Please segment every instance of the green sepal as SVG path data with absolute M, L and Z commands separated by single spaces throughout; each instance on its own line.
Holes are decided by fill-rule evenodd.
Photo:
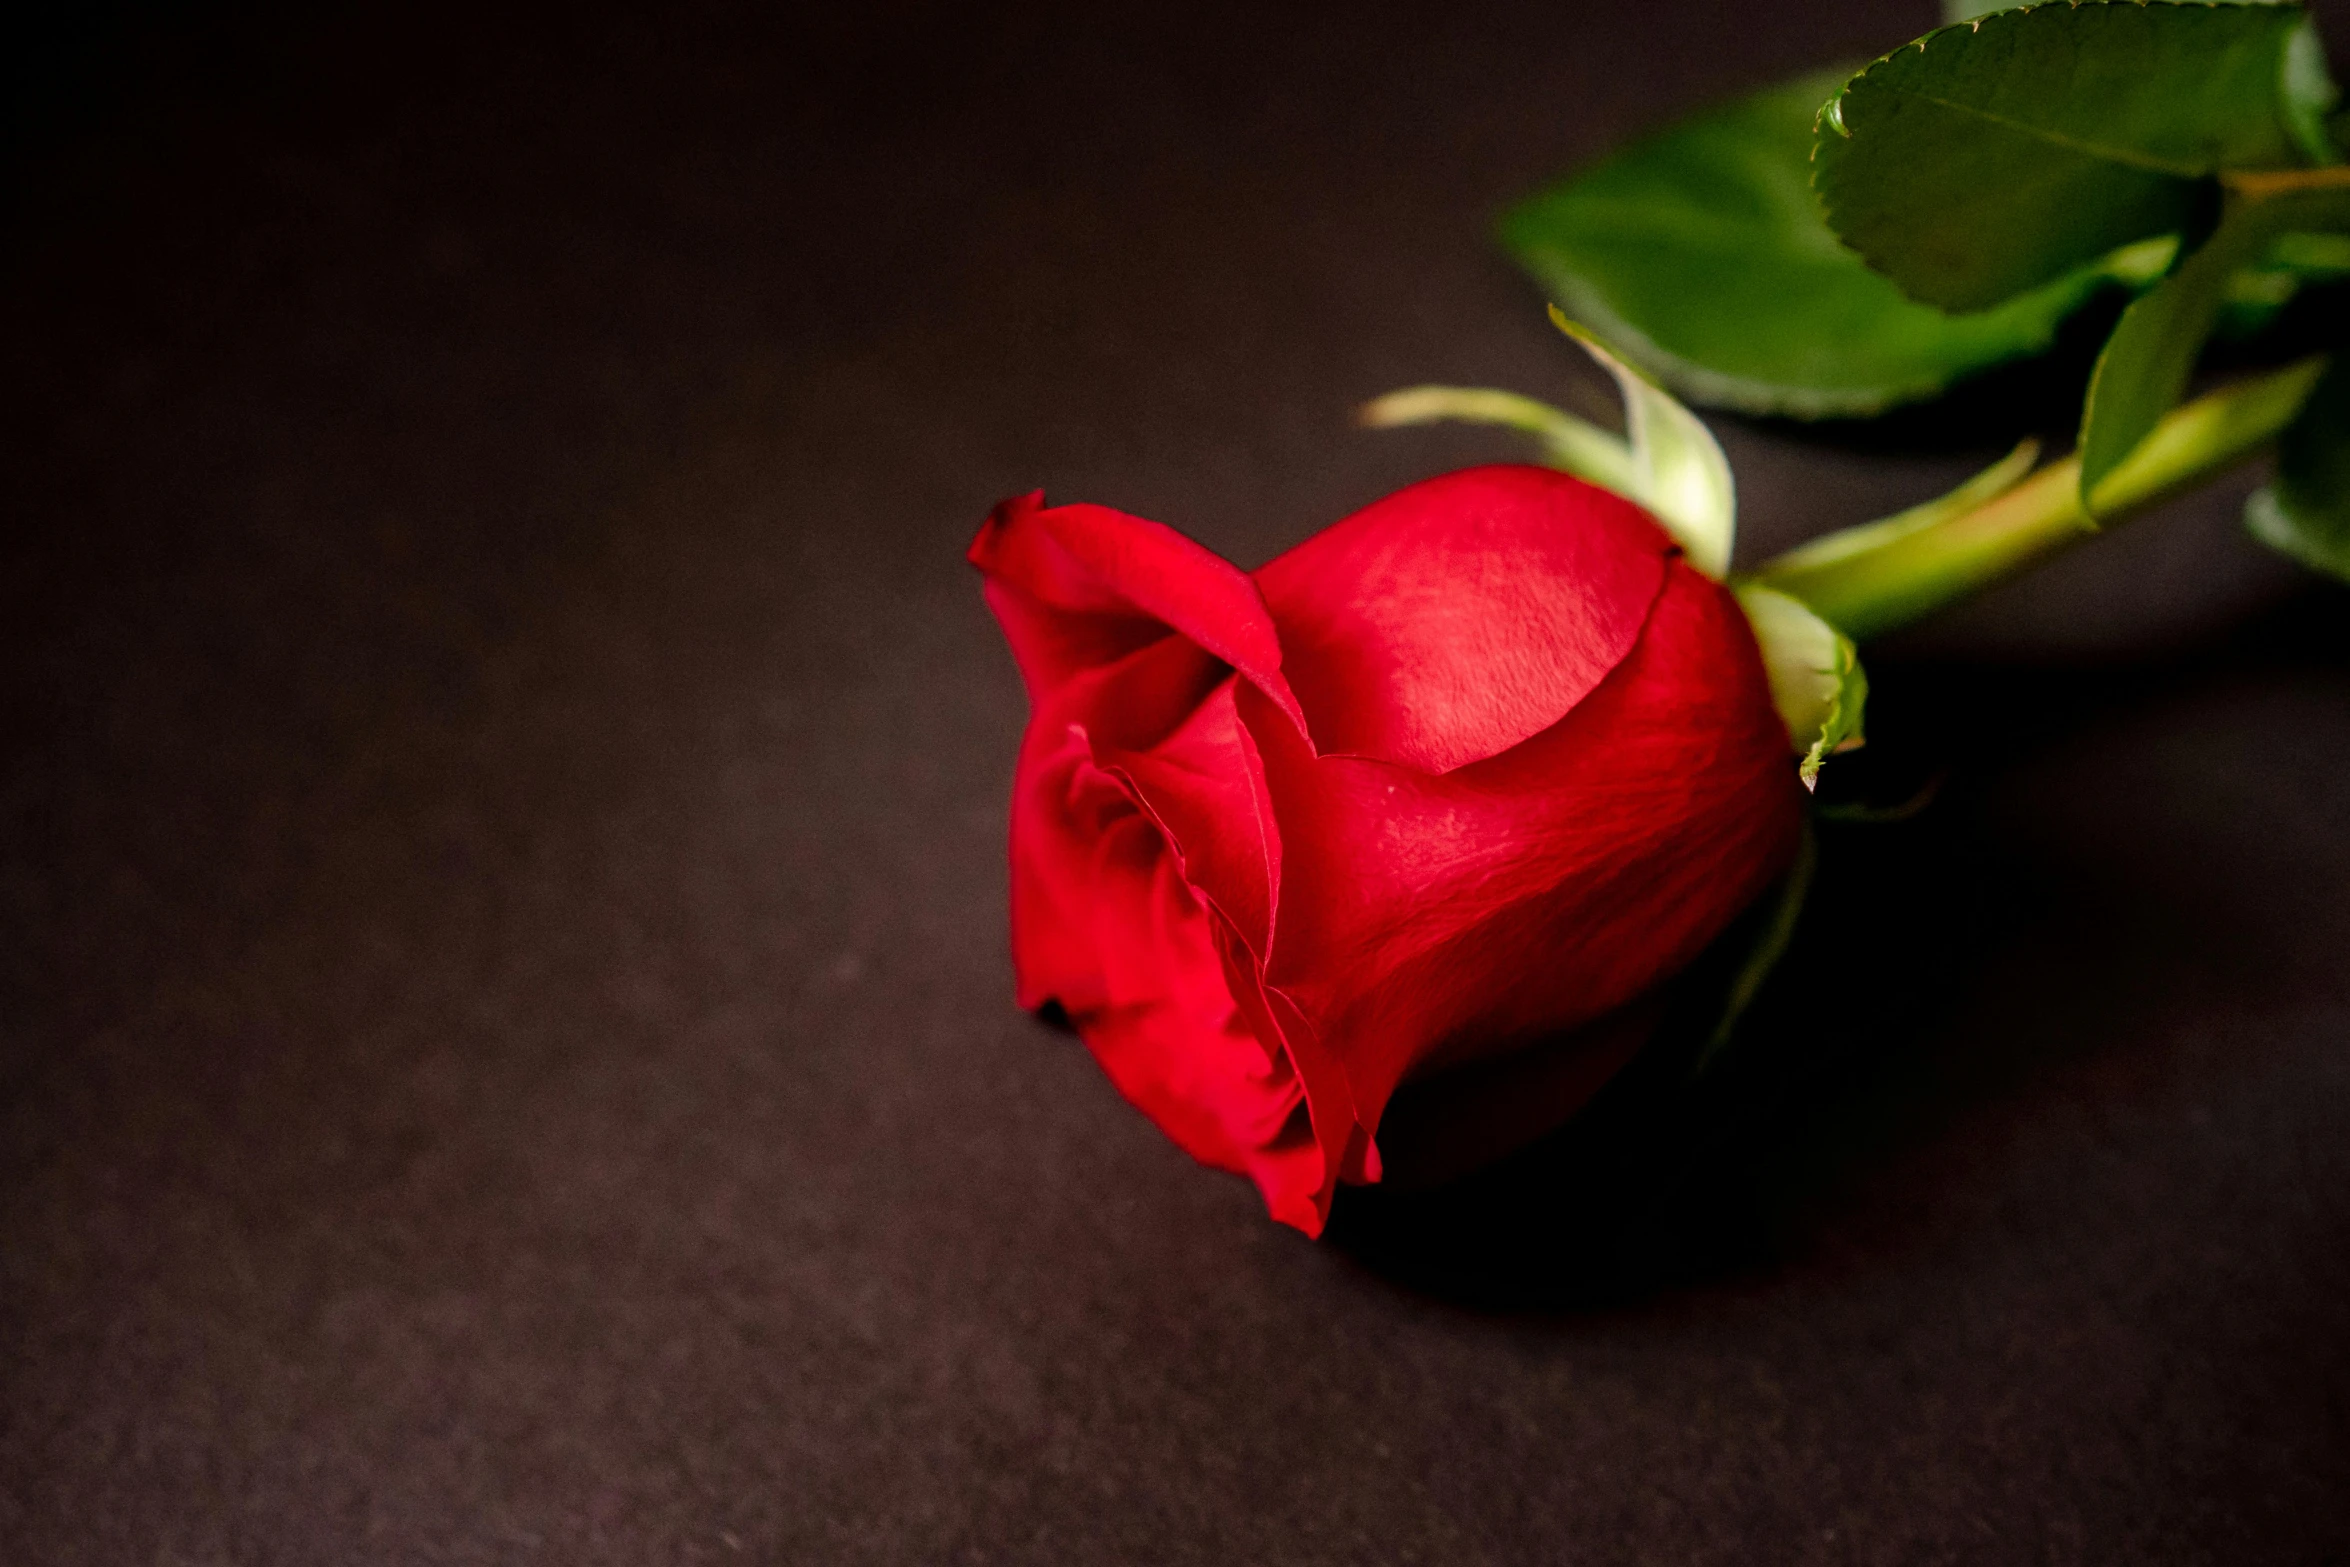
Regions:
M 1629 494 L 1635 483 L 1631 449 L 1624 438 L 1554 406 L 1512 392 L 1489 388 L 1422 385 L 1392 391 L 1362 406 L 1357 418 L 1365 427 L 1383 429 L 1441 422 L 1471 423 L 1511 429 L 1534 438 L 1543 462 L 1620 494 Z
M 1733 474 L 1725 455 L 1704 422 L 1647 374 L 1619 358 L 1596 335 L 1552 305 L 1548 313 L 1553 326 L 1578 343 L 1615 380 L 1625 407 L 1626 439 L 1631 461 L 1631 488 L 1624 493 L 1654 514 L 1697 568 L 1718 579 L 1727 575 L 1735 541 L 1736 500 Z
M 1821 113 L 1813 176 L 1833 230 L 1913 297 L 1949 310 L 1980 310 L 2040 287 L 2124 245 L 2193 229 L 2209 201 L 2209 177 L 2223 170 L 2291 167 L 2308 158 L 2294 125 L 2311 90 L 2307 54 L 2288 60 L 2307 18 L 2295 5 L 2123 3 L 2050 4 L 1999 12 L 1931 33 L 1854 76 Z
M 2244 514 L 2248 529 L 2264 543 L 2318 571 L 2350 582 L 2350 358 L 2334 360 L 2297 418 L 2279 440 L 2276 480 L 2250 497 Z
M 1764 89 L 1645 138 L 1511 208 L 1498 227 L 1505 249 L 1565 310 L 1675 392 L 1697 404 L 1806 419 L 1871 416 L 1897 404 L 1933 396 L 1968 374 L 2047 350 L 2064 320 L 2111 281 L 2144 283 L 2161 274 L 2167 256 L 2136 276 L 2134 257 L 2096 264 L 1991 311 L 1960 317 L 1915 302 L 1836 239 L 1809 185 L 1814 124 L 1821 105 L 1850 75 L 1828 70 Z
M 1552 322 L 1581 345 L 1614 378 L 1624 402 L 1626 431 L 1622 437 L 1540 401 L 1497 389 L 1426 386 L 1399 389 L 1364 405 L 1357 416 L 1367 427 L 1388 428 L 1444 421 L 1468 422 L 1510 428 L 1533 437 L 1544 462 L 1626 497 L 1650 512 L 1680 546 L 1691 564 L 1717 579 L 1726 575 L 1735 534 L 1735 488 L 1727 459 L 1703 422 L 1643 373 L 1621 361 L 1585 329 L 1552 308 Z
M 1750 581 L 1735 589 L 1760 649 L 1776 707 L 1786 727 L 1805 788 L 1813 788 L 1826 757 L 1863 744 L 1863 722 L 1868 683 L 1852 640 L 1793 596 Z
M 1778 885 L 1770 916 L 1757 932 L 1727 990 L 1717 1024 L 1691 1067 L 1692 1075 L 1705 1071 L 1732 1042 L 1739 1024 L 1792 943 L 1817 873 L 1818 847 L 1816 831 L 1806 819 L 1795 861 Z
M 1947 779 L 1947 771 L 1936 773 L 1906 799 L 1884 806 L 1855 802 L 1833 805 L 1815 805 L 1813 813 L 1816 820 L 1835 823 L 1872 826 L 1896 824 L 1912 820 L 1931 806 Z

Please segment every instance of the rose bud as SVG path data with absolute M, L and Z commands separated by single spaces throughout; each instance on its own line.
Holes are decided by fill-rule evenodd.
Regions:
M 1649 994 L 1698 955 L 1791 864 L 1802 832 L 1802 792 L 1754 632 L 1733 593 L 1694 566 L 1648 512 L 1613 493 L 1546 467 L 1493 465 L 1430 480 L 1389 496 L 1249 574 L 1164 526 L 1090 504 L 1048 507 L 1035 494 L 999 505 L 970 550 L 1032 703 L 1015 779 L 1011 829 L 1011 938 L 1019 1003 L 1059 1003 L 1120 1091 L 1199 1161 L 1252 1178 L 1274 1218 L 1319 1234 L 1339 1181 L 1378 1181 L 1380 1119 L 1400 1084 L 1458 1066 L 1519 1055 L 1581 1028 L 1585 1059 L 1544 1073 L 1543 1130 L 1588 1097 L 1644 1039 Z

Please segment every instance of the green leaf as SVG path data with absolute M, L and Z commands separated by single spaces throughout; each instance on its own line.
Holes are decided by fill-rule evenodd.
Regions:
M 2288 129 L 2310 162 L 2320 164 L 2338 161 L 2342 120 L 2335 114 L 2341 94 L 2328 73 L 2322 44 L 2313 25 L 2304 25 L 2289 44 L 2283 64 L 2284 105 Z M 2021 8 L 1999 0 L 1944 0 L 1942 9 L 1945 25 L 1964 23 L 1998 11 Z M 2301 0 L 2211 0 L 2215 3 L 2263 5 L 2298 5 Z
M 2097 264 L 1992 311 L 1956 318 L 1909 299 L 1837 240 L 1821 215 L 1809 181 L 1813 120 L 1847 73 L 1827 71 L 1765 90 L 1635 144 L 1510 210 L 1499 229 L 1508 250 L 1565 310 L 1680 395 L 1701 404 L 1803 418 L 1864 416 L 1939 392 L 1970 372 L 2046 350 L 2060 323 L 2117 271 Z
M 2261 240 L 2252 219 L 2234 215 L 2172 275 L 2126 310 L 2099 356 L 2085 401 L 2080 434 L 2082 504 L 2093 518 L 2101 515 L 2097 486 L 2124 462 L 2182 395 L 2202 347 L 2218 319 L 2235 269 L 2256 254 Z
M 2224 218 L 2215 232 L 2163 283 L 2128 307 L 2102 352 L 2091 381 L 2081 426 L 2081 498 L 2093 518 L 2109 509 L 2107 482 L 2182 397 L 2202 347 L 2219 319 L 2240 269 L 2269 254 L 2281 234 L 2350 226 L 2350 171 L 2326 170 L 2305 174 L 2232 178 Z
M 1800 772 L 1806 788 L 1815 787 L 1818 773 L 1828 755 L 1860 746 L 1868 684 L 1852 641 L 1795 597 L 1751 581 L 1735 589 L 1760 649 L 1777 707 L 1796 753 L 1802 757 Z
M 1954 24 L 1967 21 L 2002 10 L 2020 8 L 2008 0 L 1943 0 L 1943 15 L 1946 24 Z M 2216 3 L 2267 4 L 2292 4 L 2298 0 L 2212 0 Z
M 1726 574 L 1735 534 L 1735 489 L 1727 459 L 1703 422 L 1647 377 L 1615 357 L 1584 328 L 1553 309 L 1550 316 L 1559 329 L 1577 341 L 1615 379 L 1625 405 L 1626 434 L 1621 437 L 1545 403 L 1497 389 L 1424 386 L 1400 389 L 1365 404 L 1357 416 L 1367 427 L 1388 428 L 1443 421 L 1478 423 L 1514 429 L 1535 437 L 1545 462 L 1626 497 L 1651 512 L 1681 546 L 1690 563 L 1717 579 Z
M 2245 518 L 2250 531 L 2265 543 L 2319 571 L 2350 582 L 2350 357 L 2333 362 L 2295 421 L 2279 441 L 2277 479 L 2249 500 Z
M 2288 60 L 2308 19 L 2298 6 L 2113 1 L 2004 11 L 1930 34 L 1854 76 L 1821 114 L 1813 177 L 1833 230 L 1913 297 L 1952 310 L 1981 310 L 2050 283 L 2121 246 L 2197 227 L 2211 200 L 2208 177 L 2222 170 L 2290 167 L 2307 160 L 2295 119 L 2305 117 L 2307 58 Z

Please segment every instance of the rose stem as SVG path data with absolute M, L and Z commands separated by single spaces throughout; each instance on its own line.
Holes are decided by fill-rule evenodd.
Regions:
M 1760 565 L 1748 579 L 1796 597 L 1858 641 L 1908 625 L 2101 529 L 2080 502 L 2078 455 L 2047 466 L 1987 502 L 1921 528 L 1890 533 L 1880 544 L 1869 541 L 1864 526 L 1810 542 Z M 2099 489 L 2108 525 L 2260 453 L 2291 421 L 2326 366 L 2322 355 L 2218 390 L 2174 409 Z

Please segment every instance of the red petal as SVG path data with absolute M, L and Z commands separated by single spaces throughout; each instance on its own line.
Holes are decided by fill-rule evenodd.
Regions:
M 1671 541 L 1645 512 L 1609 492 L 1547 468 L 1493 465 L 1417 483 L 1339 523 L 1258 570 L 1256 580 L 1279 628 L 1283 665 L 1319 751 L 1367 757 L 1440 773 L 1495 755 L 1556 724 L 1629 653 L 1662 586 Z
M 1292 1002 L 1263 986 L 1263 962 L 1274 928 L 1281 875 L 1281 846 L 1254 741 L 1237 717 L 1237 681 L 1227 680 L 1179 729 L 1146 752 L 1096 751 L 1096 763 L 1128 785 L 1141 807 L 1159 827 L 1185 879 L 1216 913 L 1225 991 L 1262 1053 L 1246 1076 L 1214 1043 L 1164 1036 L 1152 1048 L 1200 1057 L 1183 1068 L 1188 1091 L 1213 1105 L 1224 1122 L 1253 1125 L 1261 1136 L 1238 1164 L 1211 1156 L 1176 1127 L 1188 1112 L 1160 1108 L 1138 1093 L 1128 1094 L 1197 1157 L 1251 1174 L 1276 1218 L 1318 1235 L 1340 1176 L 1358 1169 L 1369 1138 L 1358 1124 L 1345 1075 Z M 1282 1102 L 1299 1114 L 1271 1122 L 1264 1108 L 1274 1085 L 1293 1096 Z
M 1235 678 L 1183 640 L 1171 638 L 1071 678 L 1032 724 L 1015 788 L 1013 846 L 1013 946 L 1022 1003 L 1060 999 L 1112 1081 L 1176 1143 L 1204 1163 L 1250 1176 L 1276 1218 L 1318 1234 L 1357 1128 L 1345 1079 L 1294 1016 L 1287 1033 L 1263 993 L 1260 969 L 1275 915 L 1281 850 L 1253 741 L 1236 717 Z M 1216 683 L 1169 732 L 1141 751 L 1100 744 L 1071 716 L 1130 707 L 1129 693 L 1158 690 L 1186 655 L 1215 673 Z
M 1254 743 L 1238 718 L 1229 678 L 1177 730 L 1146 751 L 1095 746 L 1095 763 L 1127 783 L 1139 803 L 1165 833 L 1187 882 L 1217 908 L 1258 955 L 1270 948 L 1281 873 L 1280 844 Z
M 1181 1014 L 1166 1008 L 1103 1010 L 1080 1023 L 1086 1044 L 1119 1091 L 1181 1148 L 1203 1164 L 1251 1178 L 1273 1218 L 1318 1235 L 1328 1211 L 1323 1155 L 1313 1138 L 1299 1084 L 1284 1060 L 1269 1065 L 1256 1038 L 1235 1014 L 1231 1025 L 1203 1030 Z
M 1285 1161 L 1280 1170 L 1284 1183 L 1277 1189 L 1260 1178 L 1259 1183 L 1273 1217 L 1317 1237 L 1327 1221 L 1336 1186 L 1341 1179 L 1376 1179 L 1376 1160 L 1368 1132 L 1357 1115 L 1352 1091 L 1341 1063 L 1325 1047 L 1313 1025 L 1287 995 L 1264 983 L 1261 963 L 1234 942 L 1226 944 L 1225 964 L 1228 987 L 1258 1037 L 1278 1049 L 1302 1089 L 1303 1127 L 1293 1126 L 1290 1135 L 1315 1151 L 1314 1159 Z
M 1294 719 L 1298 708 L 1281 671 L 1281 644 L 1263 599 L 1247 574 L 1170 528 L 1101 506 L 1043 507 L 1040 493 L 1003 501 L 983 524 L 969 551 L 969 559 L 987 575 L 989 598 L 1038 705 L 1072 677 L 1122 658 L 1172 631 L 1249 678 Z
M 1092 924 L 1093 857 L 1097 840 L 1116 817 L 1137 814 L 1129 790 L 1103 774 L 1093 760 L 1099 729 L 1130 743 L 1147 744 L 1186 722 L 1205 695 L 1231 679 L 1217 660 L 1181 637 L 1163 636 L 1098 668 L 1082 668 L 1040 695 L 1022 742 L 1011 808 L 1011 931 L 1016 987 L 1020 1005 L 1033 1008 L 1057 998 L 1073 1013 L 1098 1004 L 1103 979 Z

